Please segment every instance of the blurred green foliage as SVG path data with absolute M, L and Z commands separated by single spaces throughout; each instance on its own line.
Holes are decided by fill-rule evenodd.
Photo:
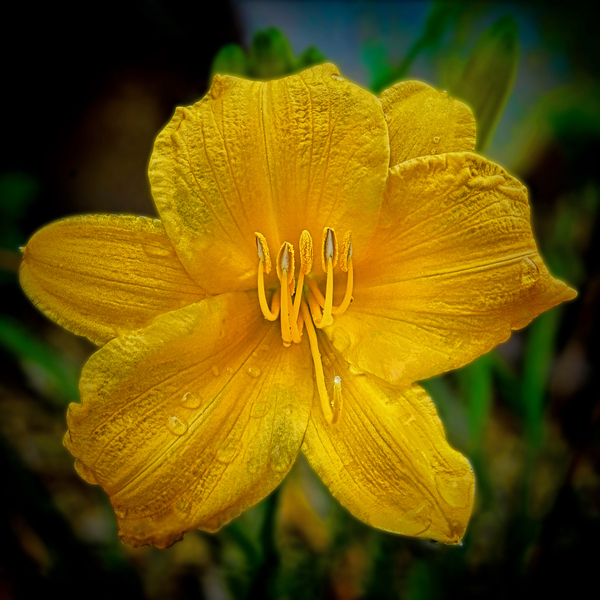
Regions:
M 285 35 L 278 28 L 272 27 L 265 30 L 256 32 L 249 50 L 247 54 L 238 44 L 230 44 L 223 47 L 214 58 L 211 70 L 211 81 L 215 74 L 226 75 L 235 75 L 260 80 L 267 80 L 282 77 L 325 62 L 325 58 L 317 48 L 311 46 L 296 58 L 290 44 Z

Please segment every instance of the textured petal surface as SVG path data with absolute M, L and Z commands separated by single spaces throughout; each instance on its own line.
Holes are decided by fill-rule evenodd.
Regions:
M 415 386 L 403 390 L 386 386 L 370 375 L 353 373 L 325 337 L 321 335 L 321 346 L 327 357 L 326 376 L 331 382 L 336 375 L 341 376 L 343 406 L 339 422 L 335 425 L 327 425 L 316 400 L 302 448 L 310 463 L 337 499 L 358 518 L 373 526 L 396 533 L 427 538 L 447 543 L 458 543 L 463 535 L 472 510 L 474 495 L 474 476 L 468 461 L 448 445 L 441 423 L 431 400 L 422 388 Z
M 76 467 L 85 480 L 102 485 L 110 496 L 118 518 L 121 539 L 132 545 L 152 544 L 164 548 L 180 538 L 183 532 L 197 527 L 214 531 L 268 494 L 283 478 L 295 460 L 307 426 L 312 396 L 311 360 L 307 342 L 284 349 L 278 327 L 262 318 L 253 292 L 221 295 L 158 317 L 147 329 L 116 338 L 97 352 L 84 367 L 81 383 L 82 404 L 70 404 L 65 444 L 77 459 Z
M 440 92 L 423 83 L 416 81 L 405 81 L 397 84 L 383 92 L 380 97 L 387 119 L 390 141 L 390 165 L 393 166 L 413 158 L 451 152 L 470 151 L 475 150 L 476 124 L 471 110 L 464 104 L 451 98 L 444 92 Z
M 355 266 L 354 304 L 327 331 L 337 347 L 351 363 L 394 384 L 405 385 L 463 365 L 507 339 L 513 329 L 522 328 L 540 313 L 561 302 L 575 297 L 576 293 L 562 282 L 552 278 L 538 254 L 530 227 L 526 188 L 498 166 L 474 154 L 458 153 L 414 159 L 392 169 L 380 221 L 364 259 Z
M 212 293 L 250 289 L 255 286 L 257 255 L 254 231 L 262 232 L 275 255 L 284 240 L 296 245 L 303 229 L 307 229 L 319 243 L 325 226 L 352 231 L 355 255 L 361 255 L 377 221 L 389 163 L 388 133 L 380 102 L 373 95 L 340 78 L 334 65 L 323 65 L 284 79 L 264 83 L 217 75 L 209 94 L 194 106 L 177 110 L 172 120 L 157 138 L 149 169 L 152 191 L 161 218 L 181 260 L 190 274 Z
M 207 294 L 189 277 L 178 258 L 159 220 L 128 216 L 89 215 L 64 219 L 53 223 L 38 231 L 26 246 L 20 272 L 20 282 L 25 292 L 37 307 L 49 317 L 67 329 L 79 335 L 84 335 L 97 344 L 102 344 L 122 333 L 147 326 L 155 316 L 198 301 Z

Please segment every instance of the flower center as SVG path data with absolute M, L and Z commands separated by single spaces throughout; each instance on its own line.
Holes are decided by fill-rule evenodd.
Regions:
M 295 278 L 295 265 L 294 246 L 285 241 L 280 248 L 276 263 L 276 271 L 281 286 L 273 293 L 270 308 L 266 297 L 264 275 L 271 271 L 271 259 L 266 239 L 261 233 L 255 233 L 259 260 L 258 269 L 258 287 L 259 303 L 264 317 L 271 321 L 280 320 L 283 345 L 288 347 L 293 343 L 300 343 L 305 326 L 308 335 L 315 371 L 317 386 L 323 412 L 328 423 L 333 424 L 339 419 L 342 406 L 341 378 L 336 376 L 333 386 L 333 399 L 330 398 L 326 387 L 316 331 L 332 324 L 335 316 L 340 315 L 348 308 L 352 299 L 353 281 L 352 250 L 351 231 L 346 232 L 342 245 L 342 251 L 339 256 L 340 268 L 347 273 L 347 285 L 342 303 L 338 306 L 333 306 L 333 272 L 338 260 L 338 245 L 335 231 L 331 228 L 324 228 L 321 249 L 322 264 L 326 277 L 326 288 L 324 296 L 316 281 L 311 276 L 313 261 L 313 241 L 309 232 L 304 230 L 299 239 L 300 264 L 297 282 Z

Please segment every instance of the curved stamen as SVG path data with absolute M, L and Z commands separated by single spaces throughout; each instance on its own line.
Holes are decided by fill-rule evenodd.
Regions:
M 268 246 L 266 240 L 262 234 L 255 232 L 257 247 L 257 251 L 259 259 L 258 272 L 258 286 L 259 304 L 264 317 L 270 321 L 275 321 L 279 315 L 279 295 L 277 290 L 272 299 L 271 309 L 269 309 L 266 297 L 264 279 L 264 273 L 268 274 L 271 269 L 271 261 Z
M 319 350 L 317 336 L 306 304 L 303 300 L 300 306 L 308 334 L 312 358 L 314 364 L 316 381 L 322 409 L 324 417 L 328 424 L 334 423 L 334 414 L 332 410 L 331 404 L 325 383 L 323 368 Z

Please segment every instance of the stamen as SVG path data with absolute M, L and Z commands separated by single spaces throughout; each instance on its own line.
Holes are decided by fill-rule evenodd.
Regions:
M 277 261 L 277 274 L 281 283 L 281 330 L 283 342 L 286 347 L 290 345 L 292 340 L 290 321 L 290 309 L 291 305 L 290 288 L 293 284 L 294 274 L 294 255 L 293 246 L 287 242 L 284 242 L 280 249 Z
M 333 307 L 332 312 L 333 315 L 338 315 L 343 314 L 350 304 L 352 300 L 353 284 L 352 242 L 351 237 L 351 231 L 348 231 L 344 237 L 342 254 L 340 258 L 340 268 L 344 271 L 348 273 L 346 291 L 342 302 L 338 307 Z
M 325 228 L 323 235 L 323 249 L 322 253 L 323 267 L 327 274 L 325 299 L 323 315 L 320 323 L 315 323 L 316 326 L 320 328 L 328 326 L 333 323 L 332 311 L 333 301 L 333 269 L 337 263 L 338 251 L 337 240 L 333 228 Z
M 293 309 L 293 321 L 297 320 L 299 314 L 304 282 L 304 275 L 309 273 L 312 269 L 313 259 L 313 245 L 312 238 L 307 230 L 303 230 L 299 240 L 300 258 L 301 262 L 294 300 Z
M 256 232 L 257 253 L 259 258 L 258 275 L 258 291 L 260 308 L 265 318 L 270 321 L 275 321 L 279 315 L 279 295 L 277 290 L 272 299 L 271 309 L 269 309 L 266 298 L 264 280 L 264 274 L 270 272 L 271 268 L 271 261 L 268 246 L 265 237 L 261 234 Z
M 315 299 L 322 308 L 325 304 L 325 298 L 321 292 L 315 280 L 309 277 L 306 281 L 309 287 L 313 294 Z
M 301 308 L 309 339 L 311 352 L 315 369 L 315 374 L 319 396 L 324 417 L 328 424 L 334 423 L 334 416 L 325 383 L 321 357 L 318 346 L 318 342 L 316 332 L 313 326 L 312 321 L 305 302 L 301 302 Z

